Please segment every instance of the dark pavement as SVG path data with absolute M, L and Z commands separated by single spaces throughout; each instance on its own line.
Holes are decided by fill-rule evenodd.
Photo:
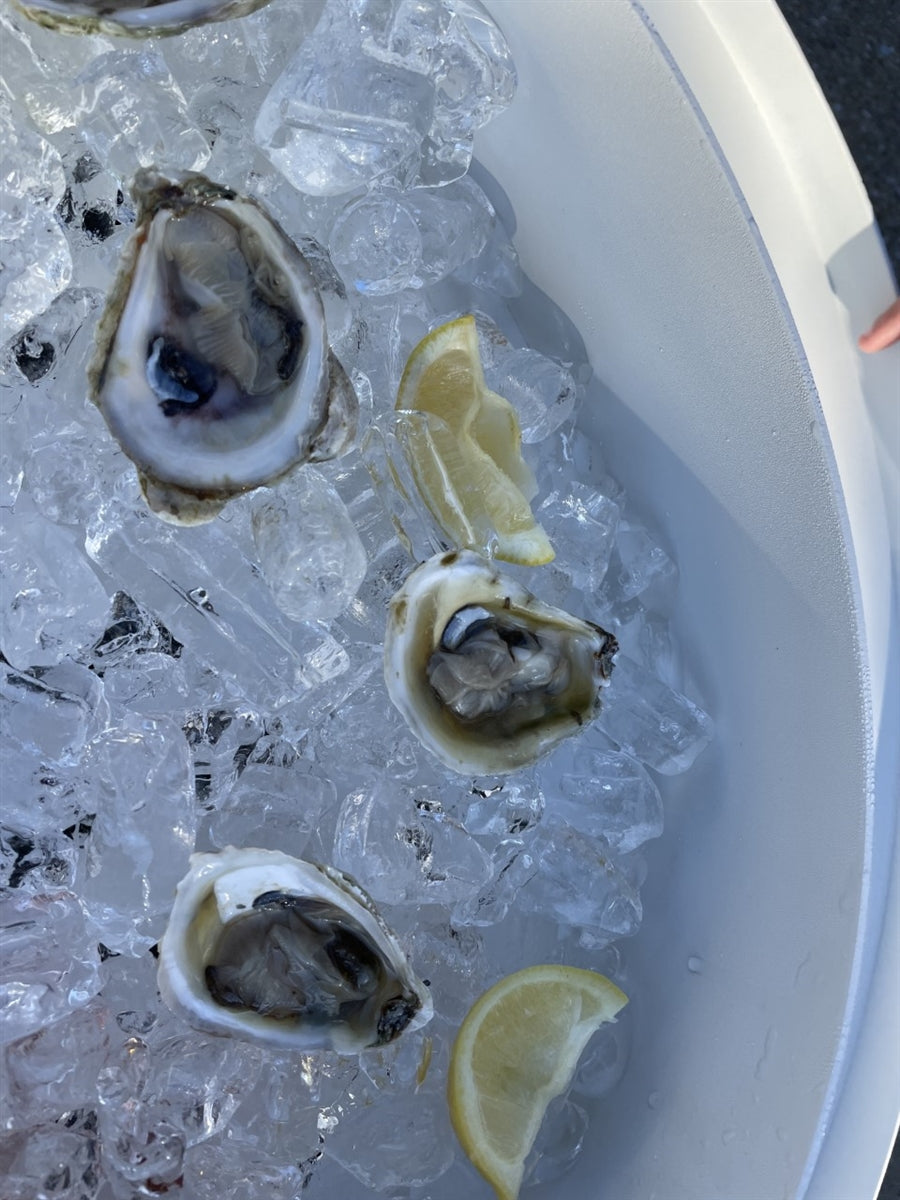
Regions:
M 777 0 L 780 7 L 813 70 L 839 124 L 868 191 L 896 277 L 900 281 L 900 3 L 896 0 Z

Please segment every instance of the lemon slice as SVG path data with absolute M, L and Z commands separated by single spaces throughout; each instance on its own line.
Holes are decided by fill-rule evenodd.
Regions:
M 556 555 L 546 533 L 534 519 L 529 502 L 536 490 L 533 475 L 521 455 L 521 433 L 516 414 L 510 403 L 487 387 L 482 369 L 475 318 L 469 314 L 434 329 L 416 346 L 408 360 L 399 387 L 396 408 L 405 412 L 430 414 L 434 421 L 409 420 L 402 440 L 419 492 L 443 532 L 457 548 L 490 549 L 495 557 L 515 563 L 537 565 L 551 561 Z
M 522 1180 L 525 1159 L 533 1145 L 549 1102 L 568 1087 L 587 1041 L 601 1024 L 613 1019 L 627 1001 L 625 994 L 605 977 L 592 971 L 558 965 L 533 966 L 505 977 L 480 998 L 465 1017 L 451 1052 L 448 1095 L 452 1124 L 469 1159 L 494 1188 L 500 1200 L 516 1200 Z

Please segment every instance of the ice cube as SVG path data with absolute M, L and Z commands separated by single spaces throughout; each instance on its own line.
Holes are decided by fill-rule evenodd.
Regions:
M 232 1136 L 205 1143 L 191 1149 L 184 1158 L 184 1191 L 194 1200 L 222 1200 L 222 1180 L 229 1180 L 229 1200 L 255 1200 L 264 1196 L 268 1200 L 295 1200 L 305 1188 L 308 1175 L 303 1162 L 296 1164 L 289 1160 L 287 1153 L 275 1159 L 252 1142 Z M 304 1158 L 303 1149 L 291 1151 L 291 1157 Z
M 17 815 L 6 815 L 11 823 L 0 826 L 0 886 L 11 888 L 24 887 L 33 894 L 60 887 L 69 888 L 74 885 L 77 866 L 75 845 L 62 833 L 49 833 L 39 834 L 29 829 L 28 822 Z
M 687 770 L 712 738 L 713 728 L 712 719 L 687 697 L 674 690 L 626 655 L 620 653 L 616 659 L 609 688 L 604 691 L 603 706 L 596 726 L 621 749 L 662 774 L 677 774 Z
M 353 202 L 339 214 L 331 233 L 329 247 L 333 261 L 345 280 L 359 292 L 368 295 L 389 295 L 410 286 L 422 267 L 422 236 L 413 211 L 403 195 L 389 190 L 380 190 Z
M 488 960 L 481 931 L 470 926 L 459 928 L 446 919 L 438 920 L 433 911 L 431 915 L 424 912 L 417 916 L 414 929 L 409 933 L 410 959 L 420 977 L 429 981 L 436 1013 L 454 1028 L 458 1026 L 479 994 L 487 989 L 489 978 L 496 974 L 493 962 Z M 427 1035 L 435 1032 L 430 1024 L 425 1031 Z
M 658 788 L 642 765 L 629 755 L 598 750 L 581 740 L 576 749 L 569 768 L 543 767 L 540 773 L 549 815 L 561 819 L 590 837 L 603 838 L 616 852 L 627 853 L 652 838 L 660 836 L 663 828 L 663 807 Z
M 433 112 L 423 147 L 422 180 L 428 184 L 446 183 L 463 175 L 470 162 L 473 133 L 511 103 L 516 87 L 516 77 L 508 46 L 501 32 L 483 6 L 475 0 L 390 0 L 386 3 L 369 3 L 364 10 L 364 48 L 367 54 L 395 67 L 408 69 L 428 77 L 434 86 Z
M 566 546 L 566 558 L 574 587 L 589 594 L 598 588 L 606 575 L 615 540 L 620 518 L 620 510 L 618 504 L 595 488 L 577 481 L 573 481 L 550 492 L 540 506 L 539 518 L 552 542 Z
M 210 822 L 209 832 L 215 846 L 254 846 L 280 851 L 302 858 L 306 844 L 322 813 L 334 803 L 336 794 L 333 782 L 297 765 L 292 768 L 263 763 L 251 763 L 244 769 L 226 801 Z
M 524 443 L 529 444 L 541 441 L 573 416 L 579 396 L 577 385 L 569 370 L 562 364 L 530 348 L 514 349 L 509 344 L 493 341 L 485 366 L 485 377 L 489 387 L 507 399 L 516 410 Z
M 30 131 L 20 112 L 14 112 L 5 93 L 0 99 L 0 150 L 5 166 L 0 193 L 2 264 L 0 271 L 0 343 L 4 342 L 24 326 L 68 286 L 72 275 L 71 253 L 54 211 L 65 190 L 65 179 L 59 154 L 45 139 Z
M 582 1149 L 588 1130 L 589 1120 L 587 1112 L 566 1094 L 553 1099 L 548 1106 L 536 1139 L 531 1151 L 526 1159 L 524 1184 L 546 1184 L 561 1179 L 572 1166 Z
M 491 879 L 477 894 L 466 897 L 457 903 L 453 910 L 452 921 L 457 926 L 486 926 L 495 924 L 505 918 L 517 899 L 520 889 L 539 871 L 539 865 L 530 852 L 528 845 L 517 839 L 511 838 L 500 842 L 493 848 L 493 871 Z
M 44 768 L 44 782 L 48 783 L 53 767 L 65 769 L 78 762 L 88 742 L 101 731 L 110 715 L 102 683 L 89 669 L 68 659 L 56 666 L 35 668 L 29 672 L 21 672 L 6 666 L 0 667 L 0 712 L 4 713 L 3 733 L 11 750 L 5 764 L 6 778 L 29 778 L 39 765 Z M 6 796 L 7 816 L 16 806 L 13 794 Z M 37 820 L 39 814 L 33 809 L 28 815 Z
M 8 661 L 20 669 L 56 664 L 96 641 L 105 627 L 109 604 L 107 592 L 86 560 L 75 536 L 36 514 L 0 513 L 0 576 L 3 582 L 0 610 L 0 645 Z
M 73 115 L 80 118 L 81 137 L 99 163 L 121 177 L 129 178 L 137 165 L 147 167 L 163 162 L 170 168 L 192 171 L 200 171 L 209 160 L 210 148 L 204 136 L 188 117 L 185 99 L 161 54 L 149 48 L 138 50 L 111 50 L 95 59 L 77 78 L 72 103 Z
M 99 989 L 98 959 L 95 935 L 86 922 L 84 909 L 76 896 L 67 890 L 34 894 L 11 892 L 0 900 L 0 938 L 2 942 L 2 976 L 0 980 L 0 1042 L 18 1040 L 86 1005 Z
M 209 525 L 176 529 L 156 519 L 128 491 L 110 496 L 88 528 L 86 543 L 90 556 L 119 582 L 119 586 L 161 620 L 181 644 L 190 646 L 196 659 L 212 672 L 211 683 L 221 680 L 229 699 L 274 709 L 341 674 L 349 666 L 346 654 L 331 635 L 319 626 L 287 620 L 260 586 L 248 517 L 236 503 Z
M 194 847 L 196 825 L 192 762 L 182 729 L 169 719 L 127 718 L 96 740 L 80 768 L 89 789 L 97 811 L 88 843 L 88 868 L 81 895 L 105 943 L 113 949 L 136 950 L 151 943 L 161 931 L 161 918 L 170 905 L 176 885 L 187 871 L 189 856 Z M 144 923 L 155 916 L 153 931 Z
M 251 498 L 250 509 L 254 541 L 263 575 L 280 610 L 294 620 L 327 620 L 340 614 L 354 597 L 366 571 L 366 553 L 346 507 L 335 489 L 315 470 L 307 466 L 271 489 L 261 489 Z
M 335 835 L 334 862 L 357 879 L 378 902 L 423 904 L 432 903 L 450 904 L 477 891 L 492 875 L 491 857 L 459 824 L 443 815 L 437 795 L 429 788 L 398 788 L 394 782 L 384 781 L 367 790 L 351 793 L 342 804 Z
M 462 822 L 466 829 L 474 835 L 487 835 L 501 838 L 521 836 L 538 824 L 544 811 L 544 797 L 532 781 L 524 784 L 511 783 L 507 780 L 499 781 L 475 780 Z
M 615 1020 L 604 1025 L 592 1036 L 580 1058 L 572 1089 L 574 1095 L 598 1099 L 610 1092 L 620 1080 L 626 1068 L 631 1045 L 631 1027 L 630 1010 L 626 1008 Z
M 623 608 L 636 597 L 645 595 L 652 587 L 655 594 L 668 598 L 674 587 L 677 577 L 675 565 L 650 532 L 631 517 L 620 523 L 616 533 L 616 542 L 607 574 L 598 593 L 598 598 L 604 609 L 614 611 Z
M 339 1119 L 325 1143 L 326 1156 L 335 1160 L 366 1186 L 380 1193 L 397 1186 L 416 1186 L 432 1182 L 449 1169 L 455 1154 L 455 1144 L 443 1091 L 409 1089 L 391 1093 L 382 1092 L 359 1105 L 347 1119 Z
M 423 126 L 434 100 L 428 80 L 410 70 L 381 63 L 363 54 L 358 31 L 348 0 L 331 0 L 314 32 L 306 39 L 264 100 L 255 123 L 255 140 L 275 165 L 298 190 L 321 196 L 342 194 L 378 179 L 385 183 L 402 184 L 411 181 L 418 169 Z
M 372 423 L 362 442 L 361 453 L 372 478 L 375 490 L 410 556 L 417 561 L 423 561 L 450 547 L 446 537 L 421 494 L 411 463 L 424 456 L 439 464 L 440 454 L 435 445 L 435 431 L 445 445 L 449 430 L 445 422 L 431 413 L 392 413 L 383 414 Z
M 539 865 L 537 873 L 522 887 L 519 898 L 520 907 L 524 912 L 551 913 L 562 925 L 590 930 L 595 945 L 600 946 L 616 938 L 634 935 L 643 916 L 639 894 L 616 864 L 615 856 L 599 842 L 567 826 L 545 822 L 538 830 L 529 848 Z
M 82 1008 L 6 1046 L 0 1078 L 0 1128 L 5 1130 L 18 1129 L 55 1120 L 62 1111 L 93 1105 L 96 1100 L 97 1074 L 104 1064 L 110 1040 L 109 1015 L 102 1000 L 94 999 Z
M 492 232 L 495 222 L 495 213 L 486 196 L 474 181 L 465 177 L 439 188 L 419 188 L 409 193 L 407 201 L 411 208 L 422 240 L 421 262 L 411 286 L 429 286 L 435 284 L 481 254 Z
M 32 1200 L 36 1197 L 52 1197 L 56 1200 L 93 1200 L 97 1196 L 101 1181 L 97 1168 L 99 1153 L 98 1137 L 84 1129 L 68 1129 L 63 1121 L 39 1125 L 27 1131 L 0 1136 L 0 1163 L 6 1200 Z

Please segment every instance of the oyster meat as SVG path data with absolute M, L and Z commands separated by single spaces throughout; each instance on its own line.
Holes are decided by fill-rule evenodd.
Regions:
M 187 525 L 212 519 L 229 497 L 273 481 L 301 462 L 331 459 L 347 450 L 355 434 L 357 399 L 346 374 L 329 349 L 322 302 L 308 264 L 291 240 L 257 203 L 194 173 L 171 180 L 152 168 L 138 172 L 132 190 L 138 205 L 138 220 L 98 329 L 96 352 L 88 372 L 92 396 L 125 453 L 135 462 L 148 505 L 164 519 Z
M 416 569 L 390 603 L 385 644 L 385 678 L 390 697 L 422 744 L 446 765 L 462 773 L 505 773 L 529 764 L 596 715 L 600 707 L 600 689 L 609 679 L 618 646 L 613 636 L 596 625 L 538 601 L 527 589 L 504 575 L 494 565 L 471 551 L 454 551 L 436 556 Z
M 334 1049 L 347 1054 L 390 1042 L 405 1030 L 424 1026 L 433 1014 L 429 989 L 416 977 L 394 935 L 388 930 L 367 894 L 349 877 L 331 867 L 304 862 L 277 851 L 228 847 L 223 852 L 192 855 L 190 871 L 178 886 L 170 920 L 160 945 L 158 983 L 168 1007 L 202 1030 L 295 1049 Z
M 263 6 L 269 0 L 14 0 L 17 7 L 28 17 L 46 27 L 66 32 L 93 34 L 124 35 L 136 37 L 175 34 L 197 25 L 239 17 Z

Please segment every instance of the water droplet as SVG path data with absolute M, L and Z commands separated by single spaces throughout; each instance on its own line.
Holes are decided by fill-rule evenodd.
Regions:
M 687 961 L 687 965 L 689 972 L 696 974 L 701 974 L 704 967 L 704 960 L 700 957 L 692 954 Z
M 727 1145 L 735 1139 L 736 1135 L 736 1130 L 729 1128 L 722 1132 L 721 1138 L 723 1145 Z
M 656 1109 L 659 1107 L 661 1099 L 661 1095 L 659 1091 L 655 1091 L 650 1093 L 647 1100 L 648 1106 L 652 1109 Z

